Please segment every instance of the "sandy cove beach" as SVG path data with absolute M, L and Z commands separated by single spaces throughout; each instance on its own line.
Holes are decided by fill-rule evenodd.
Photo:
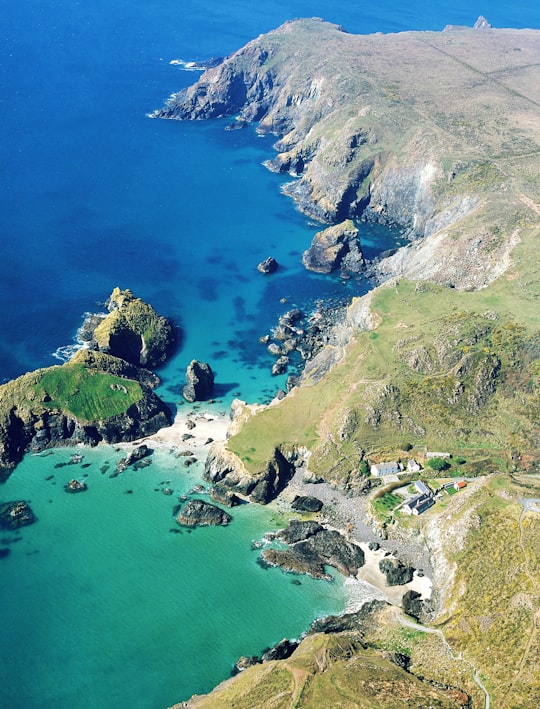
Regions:
M 412 582 L 404 585 L 391 587 L 386 586 L 384 574 L 379 570 L 379 562 L 382 558 L 390 556 L 412 565 L 428 574 L 432 571 L 429 560 L 419 545 L 395 540 L 382 541 L 374 530 L 366 521 L 365 498 L 351 498 L 323 483 L 318 484 L 304 483 L 302 479 L 304 471 L 299 469 L 287 487 L 273 503 L 281 512 L 290 511 L 292 501 L 296 495 L 312 495 L 322 500 L 324 504 L 320 520 L 330 527 L 337 529 L 350 539 L 360 545 L 365 555 L 365 563 L 358 573 L 357 579 L 373 588 L 365 587 L 366 597 L 382 597 L 394 605 L 400 605 L 403 594 L 409 590 L 418 591 L 423 599 L 430 599 L 432 591 L 432 582 L 428 576 L 415 574 Z M 226 440 L 231 418 L 230 411 L 203 409 L 198 405 L 182 407 L 176 415 L 172 425 L 129 445 L 139 445 L 143 443 L 156 447 L 179 451 L 187 448 L 203 463 L 210 442 Z M 375 541 L 384 546 L 374 551 L 369 548 L 369 543 Z
M 185 406 L 177 412 L 173 424 L 168 427 L 160 429 L 157 433 L 138 440 L 129 445 L 139 445 L 143 443 L 156 447 L 174 450 L 182 450 L 189 448 L 197 458 L 204 457 L 210 443 L 214 441 L 224 441 L 227 437 L 227 431 L 231 422 L 229 412 L 198 408 Z

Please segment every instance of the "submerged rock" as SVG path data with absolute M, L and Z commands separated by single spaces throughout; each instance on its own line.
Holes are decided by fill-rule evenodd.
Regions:
M 187 527 L 206 526 L 225 526 L 229 524 L 232 518 L 229 514 L 220 508 L 199 499 L 194 499 L 189 501 L 185 504 L 177 518 L 177 522 L 182 525 Z
M 0 504 L 0 528 L 12 530 L 34 523 L 36 518 L 29 504 L 25 501 L 17 501 Z
M 186 370 L 186 384 L 183 389 L 183 395 L 186 400 L 191 403 L 197 401 L 203 401 L 211 397 L 214 385 L 214 374 L 209 364 L 201 362 L 197 360 L 192 360 Z

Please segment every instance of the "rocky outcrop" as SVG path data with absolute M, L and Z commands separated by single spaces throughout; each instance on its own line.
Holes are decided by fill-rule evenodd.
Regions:
M 359 244 L 359 231 L 351 220 L 347 220 L 316 233 L 309 249 L 304 252 L 302 259 L 304 266 L 309 270 L 319 273 L 328 274 L 338 269 L 348 272 L 357 273 L 364 268 L 364 260 Z
M 171 352 L 175 339 L 175 333 L 172 324 L 165 318 L 157 314 L 153 307 L 136 297 L 130 290 L 122 290 L 117 287 L 113 291 L 106 304 L 110 314 L 99 321 L 93 332 L 90 342 L 90 348 L 111 354 L 135 365 L 154 367 L 162 363 Z
M 414 574 L 414 568 L 405 565 L 397 559 L 389 558 L 384 558 L 379 563 L 379 567 L 381 571 L 386 577 L 386 585 L 391 586 L 402 585 L 412 581 Z
M 325 572 L 325 565 L 333 566 L 341 573 L 348 576 L 354 576 L 365 562 L 363 550 L 357 545 L 346 540 L 344 536 L 335 530 L 329 530 L 315 523 L 304 523 L 294 521 L 289 528 L 280 532 L 277 536 L 290 545 L 288 549 L 282 550 L 269 548 L 264 550 L 261 555 L 261 559 L 264 564 L 281 567 L 286 571 L 302 574 L 308 574 L 316 578 L 332 580 L 331 576 Z
M 323 506 L 323 502 L 319 499 L 315 497 L 311 496 L 302 496 L 296 495 L 291 505 L 292 509 L 297 511 L 304 512 L 308 512 L 312 513 L 319 512 Z
M 218 507 L 199 499 L 192 499 L 187 502 L 182 509 L 177 517 L 177 521 L 180 525 L 189 527 L 204 526 L 226 526 L 231 522 L 232 518 L 228 513 Z
M 84 444 L 95 445 L 100 442 L 113 443 L 136 440 L 172 424 L 171 413 L 167 407 L 146 384 L 109 373 L 106 369 L 85 368 L 78 358 L 59 367 L 53 367 L 29 373 L 0 387 L 0 471 L 7 476 L 27 451 L 38 452 L 53 446 Z M 116 370 L 119 360 L 110 357 Z M 109 359 L 105 358 L 100 363 L 105 366 Z
M 88 489 L 86 482 L 75 479 L 71 479 L 64 485 L 64 489 L 66 493 L 74 494 L 82 492 Z
M 272 458 L 259 471 L 249 472 L 240 459 L 228 450 L 224 442 L 217 442 L 210 445 L 203 475 L 204 479 L 213 483 L 219 483 L 220 487 L 235 493 L 242 498 L 246 498 L 253 502 L 267 504 L 283 489 L 294 473 L 294 465 L 288 461 L 282 453 L 276 449 Z
M 183 396 L 188 402 L 203 401 L 211 397 L 214 385 L 214 375 L 210 365 L 196 360 L 192 360 L 186 370 L 186 384 L 183 389 Z
M 34 523 L 36 518 L 28 502 L 24 501 L 18 501 L 0 504 L 0 529 L 14 530 L 27 525 Z
M 273 273 L 278 270 L 279 265 L 274 257 L 268 257 L 258 264 L 257 268 L 261 273 L 265 274 L 269 274 Z
M 144 461 L 147 466 L 150 462 L 149 457 L 153 451 L 145 444 L 136 447 L 128 453 L 128 455 L 118 461 L 115 472 L 109 477 L 115 477 L 126 470 L 129 467 L 138 463 L 140 464 Z M 141 465 L 140 467 L 145 467 Z
M 228 507 L 233 507 L 242 503 L 242 500 L 231 490 L 229 490 L 219 483 L 211 487 L 209 492 L 210 496 L 213 501 Z

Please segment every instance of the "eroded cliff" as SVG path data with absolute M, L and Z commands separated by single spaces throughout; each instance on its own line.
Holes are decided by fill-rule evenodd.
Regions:
M 348 34 L 340 27 L 315 19 L 292 21 L 252 41 L 217 67 L 207 70 L 196 84 L 170 98 L 164 108 L 153 113 L 155 117 L 189 120 L 239 115 L 243 120 L 257 122 L 257 131 L 275 133 L 277 155 L 266 163 L 270 168 L 294 177 L 284 188 L 306 214 L 324 222 L 337 222 L 349 217 L 396 223 L 404 226 L 416 243 L 380 265 L 381 278 L 398 274 L 452 285 L 457 288 L 481 288 L 507 269 L 510 254 L 519 237 L 515 228 L 532 216 L 520 197 L 538 189 L 537 171 L 540 129 L 537 119 L 538 97 L 539 32 L 528 30 L 469 29 L 362 36 Z

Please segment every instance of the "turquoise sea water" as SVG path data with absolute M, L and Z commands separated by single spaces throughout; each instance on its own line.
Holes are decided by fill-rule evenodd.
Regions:
M 232 510 L 233 520 L 228 527 L 183 529 L 176 524 L 173 512 L 179 496 L 188 493 L 200 481 L 198 463 L 186 470 L 180 460 L 163 451 L 155 451 L 152 466 L 109 478 L 122 453 L 108 447 L 84 451 L 83 464 L 54 467 L 69 460 L 75 449 L 60 449 L 43 456 L 28 456 L 2 489 L 2 499 L 29 499 L 39 522 L 16 532 L 0 532 L 0 543 L 12 551 L 2 560 L 0 598 L 2 603 L 0 685 L 2 707 L 163 707 L 197 692 L 203 692 L 228 676 L 238 656 L 256 654 L 285 637 L 298 637 L 316 617 L 343 609 L 346 601 L 343 585 L 303 578 L 298 586 L 292 576 L 257 565 L 260 550 L 250 548 L 266 531 L 283 526 L 283 519 L 269 510 L 245 504 Z M 62 486 L 73 477 L 86 480 L 89 490 L 72 496 Z
M 316 299 L 364 292 L 365 284 L 307 274 L 299 260 L 316 230 L 279 191 L 281 179 L 260 164 L 272 154 L 271 138 L 258 138 L 253 130 L 224 132 L 222 122 L 187 124 L 149 120 L 145 115 L 197 76 L 169 64 L 170 59 L 201 59 L 230 53 L 255 36 L 293 17 L 319 15 L 354 32 L 441 29 L 446 24 L 470 24 L 482 13 L 496 26 L 540 27 L 540 8 L 530 2 L 385 2 L 374 5 L 305 0 L 219 3 L 214 0 L 126 0 L 81 2 L 21 0 L 3 8 L 0 62 L 1 175 L 0 230 L 0 382 L 57 361 L 52 353 L 72 343 L 83 312 L 98 309 L 114 286 L 129 287 L 179 323 L 183 334 L 177 353 L 162 371 L 164 397 L 174 407 L 187 363 L 194 357 L 211 362 L 225 407 L 235 393 L 250 401 L 267 401 L 284 381 L 269 377 L 271 360 L 257 340 L 291 304 L 309 309 Z M 0 491 L 0 500 L 29 499 L 40 521 L 16 534 L 0 534 L 11 553 L 0 562 L 0 705 L 8 707 L 162 707 L 225 679 L 238 655 L 256 653 L 285 636 L 298 636 L 316 616 L 345 608 L 342 586 L 303 579 L 300 587 L 278 571 L 260 569 L 250 543 L 278 523 L 269 510 L 247 506 L 235 510 L 231 527 L 172 534 L 174 498 L 190 489 L 197 476 L 162 451 L 150 468 L 111 479 L 99 469 L 120 454 L 106 448 L 85 452 L 86 469 L 53 466 L 70 458 L 67 449 L 43 458 L 27 457 Z M 62 491 L 63 480 L 88 473 L 89 492 L 71 497 Z M 378 230 L 362 232 L 363 243 L 382 250 L 390 246 L 395 235 Z M 259 276 L 255 264 L 273 254 L 284 267 L 271 279 Z M 171 479 L 175 497 L 163 495 L 161 482 Z

